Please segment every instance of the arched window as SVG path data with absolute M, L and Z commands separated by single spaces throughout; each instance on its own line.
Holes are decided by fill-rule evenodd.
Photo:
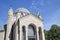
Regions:
M 28 40 L 36 40 L 36 31 L 34 30 L 36 30 L 35 26 L 31 25 L 29 25 L 28 28 Z
M 25 40 L 26 33 L 25 26 L 22 26 L 22 40 Z

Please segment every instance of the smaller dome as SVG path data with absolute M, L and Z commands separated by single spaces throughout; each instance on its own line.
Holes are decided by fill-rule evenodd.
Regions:
M 24 16 L 30 14 L 30 12 L 25 8 L 18 8 L 15 12 L 16 14 L 19 13 Z
M 19 8 L 15 11 L 18 12 L 30 13 L 26 8 Z

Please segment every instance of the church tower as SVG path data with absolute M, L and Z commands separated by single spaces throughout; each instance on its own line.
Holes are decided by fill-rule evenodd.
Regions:
M 8 13 L 8 17 L 7 24 L 6 36 L 6 40 L 9 40 L 9 38 L 12 26 L 13 16 L 13 10 L 10 6 Z

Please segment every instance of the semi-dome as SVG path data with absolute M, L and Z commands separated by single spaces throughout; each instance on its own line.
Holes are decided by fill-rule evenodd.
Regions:
M 31 13 L 25 8 L 19 8 L 14 12 L 18 12 L 29 13 L 27 14 Z

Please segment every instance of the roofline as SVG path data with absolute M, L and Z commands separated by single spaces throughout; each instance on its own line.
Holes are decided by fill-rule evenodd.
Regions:
M 0 30 L 0 32 L 4 32 L 4 30 Z
M 43 20 L 32 14 L 30 14 L 22 17 L 21 18 L 29 16 L 29 15 L 31 15 L 42 21 L 43 21 Z

